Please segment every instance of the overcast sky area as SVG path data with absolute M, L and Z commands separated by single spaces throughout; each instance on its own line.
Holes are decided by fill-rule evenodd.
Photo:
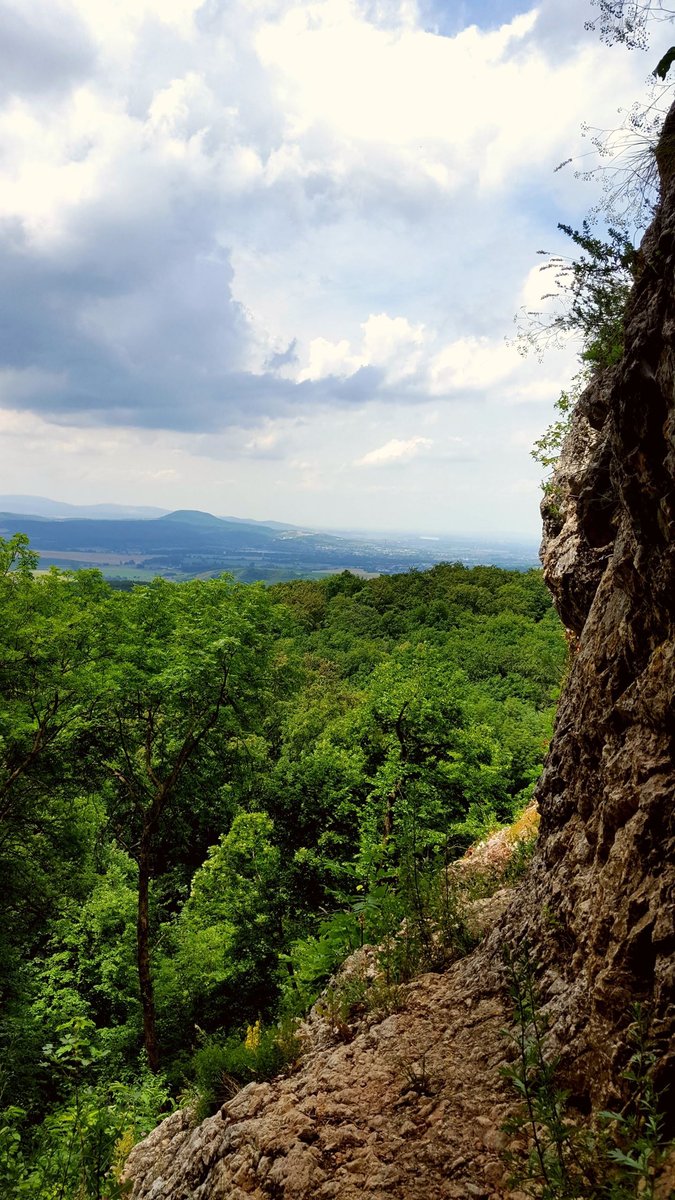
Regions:
M 524 360 L 509 343 L 516 313 L 548 288 L 535 251 L 567 249 L 556 222 L 579 223 L 598 191 L 555 165 L 590 150 L 580 125 L 612 127 L 643 87 L 656 56 L 604 45 L 584 27 L 591 0 L 446 2 L 393 0 L 0 0 L 0 385 L 1 491 L 45 495 L 75 503 L 149 504 L 328 527 L 539 534 L 539 467 L 528 455 L 533 442 L 551 420 L 554 400 L 575 371 L 575 348 Z

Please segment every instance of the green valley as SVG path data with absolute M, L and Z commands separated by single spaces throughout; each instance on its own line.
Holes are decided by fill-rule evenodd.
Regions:
M 0 1181 L 3 1197 L 116 1196 L 115 1165 L 160 1116 L 189 1095 L 203 1112 L 222 1099 L 223 1079 L 266 1078 L 294 1053 L 294 1024 L 350 949 L 398 930 L 405 911 L 423 922 L 447 863 L 478 837 L 524 809 L 539 774 L 566 654 L 565 640 L 539 574 L 453 564 L 367 579 L 345 572 L 320 581 L 296 580 L 269 587 L 237 583 L 230 577 L 174 583 L 159 578 L 129 591 L 112 590 L 97 570 L 35 572 L 36 557 L 22 535 L 0 541 L 0 855 L 3 880 Z M 391 961 L 392 978 L 405 979 L 421 960 L 442 965 L 444 952 L 421 939 L 413 965 L 409 940 Z
M 524 570 L 537 564 L 537 547 L 533 540 L 459 536 L 429 537 L 406 534 L 329 533 L 275 522 L 263 522 L 217 517 L 201 511 L 181 510 L 150 518 L 118 516 L 44 516 L 0 510 L 0 536 L 8 538 L 19 532 L 27 535 L 40 557 L 40 567 L 57 566 L 63 568 L 97 567 L 111 580 L 149 581 L 156 575 L 175 580 L 215 577 L 225 570 L 244 583 L 259 580 L 274 582 L 296 578 L 322 578 L 345 569 L 368 575 L 426 568 L 441 560 L 460 560 L 466 565 L 492 564 Z

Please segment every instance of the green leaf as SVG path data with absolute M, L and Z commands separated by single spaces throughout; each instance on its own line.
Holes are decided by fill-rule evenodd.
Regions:
M 613 1148 L 608 1151 L 608 1157 L 614 1161 L 634 1171 L 640 1170 L 642 1164 L 631 1156 L 617 1148 Z

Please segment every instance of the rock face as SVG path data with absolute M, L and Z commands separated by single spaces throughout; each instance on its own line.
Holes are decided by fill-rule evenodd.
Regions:
M 183 1113 L 172 1116 L 132 1152 L 127 1168 L 135 1200 L 235 1200 L 273 1198 L 424 1200 L 476 1196 L 496 1200 L 509 1194 L 499 1154 L 501 1117 L 510 1103 L 497 1070 L 506 1053 L 500 1030 L 509 1020 L 502 968 L 502 946 L 529 943 L 541 970 L 541 990 L 550 1020 L 551 1050 L 561 1055 L 561 1069 L 581 1111 L 615 1102 L 628 1055 L 626 1032 L 636 1000 L 651 1014 L 661 1087 L 675 1080 L 675 196 L 675 155 L 669 152 L 675 108 L 668 119 L 657 157 L 662 175 L 662 207 L 641 248 L 642 269 L 631 299 L 624 360 L 589 388 L 578 405 L 562 460 L 554 503 L 545 508 L 544 571 L 573 646 L 573 657 L 538 798 L 541 820 L 538 850 L 530 876 L 479 949 L 442 975 L 425 976 L 408 986 L 405 1008 L 344 1043 L 309 1053 L 301 1070 L 288 1078 L 246 1088 L 216 1115 L 192 1131 Z
M 604 1102 L 626 1060 L 625 1030 L 636 1000 L 652 1012 L 662 1085 L 675 1075 L 675 452 L 675 173 L 661 148 L 663 203 L 641 249 L 641 272 L 630 299 L 624 360 L 589 387 L 579 402 L 561 462 L 554 510 L 545 502 L 543 557 L 545 578 L 575 647 L 548 760 L 538 791 L 542 825 L 527 912 L 511 913 L 500 933 L 508 937 L 528 936 L 557 994 L 552 1004 L 567 1074 L 580 1098 Z

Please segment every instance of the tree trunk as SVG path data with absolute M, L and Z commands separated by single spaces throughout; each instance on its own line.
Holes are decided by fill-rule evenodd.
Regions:
M 149 930 L 150 839 L 149 832 L 146 827 L 143 832 L 140 845 L 139 858 L 137 937 L 137 958 L 143 1019 L 143 1038 L 149 1066 L 153 1074 L 159 1071 L 159 1055 L 156 1032 L 155 1008 L 150 961 Z
M 401 796 L 401 782 L 399 778 L 387 796 L 387 804 L 383 826 L 383 844 L 387 843 L 393 831 L 396 800 Z M 400 748 L 400 761 L 405 767 L 408 757 L 408 750 L 405 733 L 404 718 L 406 710 L 409 705 L 409 701 L 405 701 L 396 720 L 395 729 Z

